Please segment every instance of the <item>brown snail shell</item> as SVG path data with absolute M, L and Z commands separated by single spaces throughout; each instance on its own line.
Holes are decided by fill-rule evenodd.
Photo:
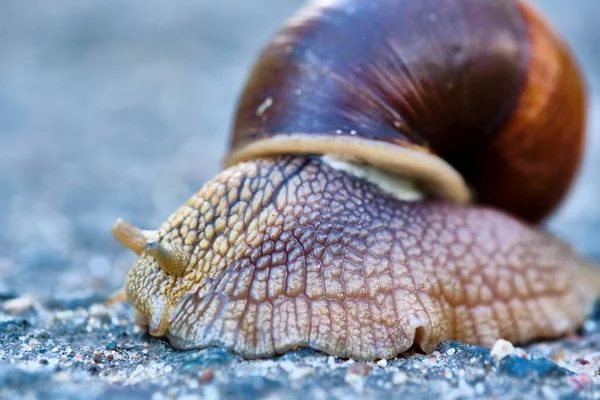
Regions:
M 263 156 L 296 153 L 322 154 L 326 152 L 375 165 L 386 170 L 420 180 L 429 190 L 442 198 L 462 202 L 469 199 L 468 185 L 474 189 L 478 202 L 499 207 L 529 221 L 538 221 L 555 208 L 566 192 L 579 164 L 584 136 L 585 96 L 581 77 L 568 50 L 551 29 L 529 5 L 522 1 L 502 0 L 491 1 L 463 0 L 457 3 L 441 0 L 379 0 L 375 1 L 318 1 L 301 12 L 281 31 L 264 51 L 250 76 L 239 105 L 227 165 Z
M 521 1 L 365 0 L 313 2 L 288 23 L 263 53 L 241 98 L 225 170 L 207 183 L 156 231 L 144 231 L 119 220 L 112 229 L 116 237 L 139 256 L 128 275 L 123 296 L 134 305 L 154 336 L 167 336 L 175 347 L 184 349 L 219 345 L 248 357 L 266 357 L 305 345 L 338 356 L 366 360 L 392 357 L 412 347 L 431 352 L 442 340 L 453 339 L 490 346 L 498 337 L 517 342 L 558 336 L 578 327 L 589 311 L 593 294 L 582 276 L 586 264 L 563 243 L 500 210 L 469 204 L 471 189 L 479 201 L 534 222 L 549 213 L 565 194 L 580 158 L 584 121 L 584 93 L 580 76 L 566 48 L 530 6 Z M 414 188 L 402 186 L 397 176 L 416 181 L 439 199 L 416 197 Z

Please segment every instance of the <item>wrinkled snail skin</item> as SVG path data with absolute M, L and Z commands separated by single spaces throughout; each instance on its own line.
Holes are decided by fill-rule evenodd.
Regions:
M 183 349 L 219 345 L 247 357 L 272 356 L 297 347 L 308 346 L 337 356 L 363 360 L 390 358 L 414 346 L 428 352 L 446 338 L 490 346 L 498 337 L 520 343 L 533 339 L 555 337 L 578 327 L 589 310 L 590 292 L 579 278 L 581 264 L 564 244 L 492 209 L 430 201 L 405 202 L 392 197 L 372 184 L 329 166 L 318 158 L 291 157 L 253 160 L 227 169 L 205 185 L 157 231 L 161 242 L 184 249 L 191 257 L 181 278 L 164 273 L 154 257 L 142 254 L 131 269 L 126 282 L 127 297 L 149 320 L 152 334 L 167 336 L 175 347 Z
M 585 97 L 582 80 L 568 50 L 530 6 L 517 0 L 330 0 L 310 3 L 284 26 L 262 53 L 241 96 L 225 170 L 204 185 L 156 231 L 141 230 L 119 219 L 112 229 L 118 240 L 139 255 L 115 299 L 128 298 L 153 336 L 166 336 L 175 347 L 183 349 L 221 346 L 249 358 L 273 356 L 298 347 L 311 347 L 332 355 L 362 360 L 389 359 L 413 347 L 430 353 L 443 340 L 452 339 L 489 346 L 500 337 L 517 343 L 556 337 L 578 328 L 590 310 L 594 295 L 583 276 L 587 264 L 565 244 L 531 225 L 550 213 L 562 199 L 579 164 L 584 135 Z

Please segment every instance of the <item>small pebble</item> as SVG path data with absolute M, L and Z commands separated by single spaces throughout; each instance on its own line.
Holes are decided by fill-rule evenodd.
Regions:
M 446 378 L 450 380 L 454 377 L 454 375 L 450 369 L 446 368 L 442 371 L 442 375 Z
M 214 373 L 212 369 L 211 368 L 207 368 L 199 374 L 197 378 L 197 382 L 200 384 L 204 384 L 210 382 L 214 379 Z
M 485 391 L 485 385 L 481 382 L 480 382 L 475 385 L 475 391 L 477 395 L 483 395 Z
M 335 359 L 333 356 L 329 356 L 327 360 L 327 363 L 330 368 L 336 368 L 337 366 Z
M 350 372 L 350 368 L 349 368 L 345 376 L 344 381 L 350 385 L 355 391 L 359 393 L 363 391 L 365 378 L 361 375 L 353 373 Z
M 35 303 L 35 299 L 33 297 L 25 295 L 27 296 L 18 297 L 14 299 L 8 300 L 3 303 L 3 309 L 8 312 L 14 313 L 21 314 L 28 310 L 32 308 Z
M 455 348 L 451 348 L 447 350 L 446 353 L 449 356 L 454 356 L 452 355 L 456 354 L 456 350 Z
M 295 364 L 291 361 L 287 360 L 285 360 L 279 363 L 280 367 L 288 373 L 288 374 L 294 371 L 296 368 Z
M 302 368 L 298 368 L 293 372 L 289 375 L 289 378 L 293 380 L 298 380 L 310 375 L 314 374 L 314 368 L 310 367 L 304 367 Z
M 398 371 L 394 373 L 392 377 L 392 383 L 395 385 L 400 385 L 408 381 L 408 376 L 406 373 L 399 371 Z
M 288 373 L 288 377 L 293 380 L 297 380 L 314 373 L 314 369 L 311 367 L 300 367 L 296 366 L 296 364 L 288 360 L 280 362 L 280 367 Z
M 559 349 L 552 352 L 552 353 L 550 357 L 553 361 L 557 363 L 562 362 L 565 358 L 565 352 L 563 349 Z
M 109 317 L 110 315 L 110 309 L 103 304 L 97 304 L 97 303 L 91 305 L 89 311 L 90 316 L 95 317 Z
M 598 329 L 596 321 L 588 320 L 584 322 L 583 328 L 585 331 L 592 332 Z
M 593 383 L 592 379 L 589 375 L 584 373 L 580 373 L 580 374 L 573 376 L 569 377 L 568 380 L 569 385 L 578 391 L 581 391 L 585 389 Z
M 527 358 L 528 354 L 527 353 L 524 349 L 517 347 L 516 349 L 515 347 L 514 355 L 515 355 L 522 358 Z
M 109 350 L 116 350 L 118 346 L 116 341 L 111 341 L 106 345 L 106 349 Z
M 369 374 L 371 370 L 372 369 L 370 365 L 366 364 L 367 363 L 359 362 L 361 363 L 356 363 L 348 367 L 347 372 L 349 374 L 353 374 L 363 376 L 369 375 Z
M 515 349 L 512 343 L 503 339 L 498 339 L 494 344 L 491 351 L 490 355 L 495 358 L 500 360 L 504 358 L 514 354 Z
M 387 367 L 387 361 L 386 359 L 382 359 L 377 362 L 377 366 L 381 368 L 383 368 Z
M 75 315 L 75 312 L 71 310 L 61 310 L 54 313 L 54 319 L 60 321 L 64 322 L 73 320 Z

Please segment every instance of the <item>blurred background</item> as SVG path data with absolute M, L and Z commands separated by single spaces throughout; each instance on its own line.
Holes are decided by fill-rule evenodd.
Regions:
M 0 296 L 27 293 L 74 299 L 119 288 L 134 256 L 111 237 L 110 226 L 120 216 L 141 227 L 155 228 L 220 168 L 238 94 L 258 51 L 280 25 L 303 1 L 299 0 L 51 0 L 3 1 L 0 13 Z M 600 261 L 600 54 L 600 0 L 539 0 L 533 1 L 549 18 L 574 50 L 586 75 L 590 92 L 588 142 L 584 163 L 567 202 L 547 223 L 549 229 L 565 239 L 586 256 Z

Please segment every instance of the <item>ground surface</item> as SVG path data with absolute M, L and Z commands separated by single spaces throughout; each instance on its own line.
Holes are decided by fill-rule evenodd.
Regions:
M 163 343 L 136 331 L 127 305 L 110 311 L 98 305 L 109 292 L 121 285 L 133 256 L 112 238 L 108 229 L 115 218 L 123 217 L 138 225 L 153 229 L 220 167 L 237 95 L 257 51 L 300 0 L 207 1 L 29 0 L 3 3 L 0 15 L 0 291 L 0 397 L 11 397 L 21 384 L 44 398 L 98 398 L 104 395 L 145 398 L 155 392 L 156 398 L 191 392 L 211 398 L 232 395 L 276 393 L 303 397 L 311 390 L 318 397 L 362 397 L 380 390 L 400 392 L 417 397 L 451 397 L 529 393 L 541 397 L 596 396 L 600 359 L 600 330 L 596 321 L 589 322 L 581 336 L 532 346 L 526 352 L 543 357 L 540 361 L 523 361 L 517 357 L 500 362 L 490 358 L 483 349 L 446 343 L 437 356 L 402 357 L 385 368 L 356 366 L 309 351 L 300 351 L 276 360 L 248 362 L 217 349 L 186 353 L 174 352 Z M 591 259 L 600 260 L 600 189 L 596 177 L 600 168 L 600 58 L 598 54 L 600 2 L 593 0 L 538 0 L 579 57 L 590 87 L 590 116 L 588 148 L 580 176 L 563 208 L 549 221 L 548 227 Z M 535 377 L 520 380 L 512 376 L 532 366 Z M 572 377 L 549 359 L 579 375 Z
M 308 349 L 291 352 L 281 357 L 265 360 L 246 360 L 217 348 L 183 352 L 174 351 L 166 342 L 152 338 L 132 325 L 129 307 L 121 306 L 110 309 L 89 299 L 55 302 L 46 306 L 22 298 L 7 303 L 11 312 L 0 315 L 0 398 L 33 398 L 66 399 L 139 398 L 166 399 L 177 397 L 217 399 L 254 397 L 314 399 L 342 398 L 347 399 L 398 395 L 408 399 L 454 399 L 487 396 L 507 398 L 580 398 L 593 399 L 600 398 L 600 388 L 597 377 L 600 361 L 600 320 L 590 319 L 580 333 L 559 341 L 534 344 L 512 352 L 504 353 L 456 342 L 447 342 L 431 355 L 409 354 L 387 362 L 362 363 L 334 358 Z

